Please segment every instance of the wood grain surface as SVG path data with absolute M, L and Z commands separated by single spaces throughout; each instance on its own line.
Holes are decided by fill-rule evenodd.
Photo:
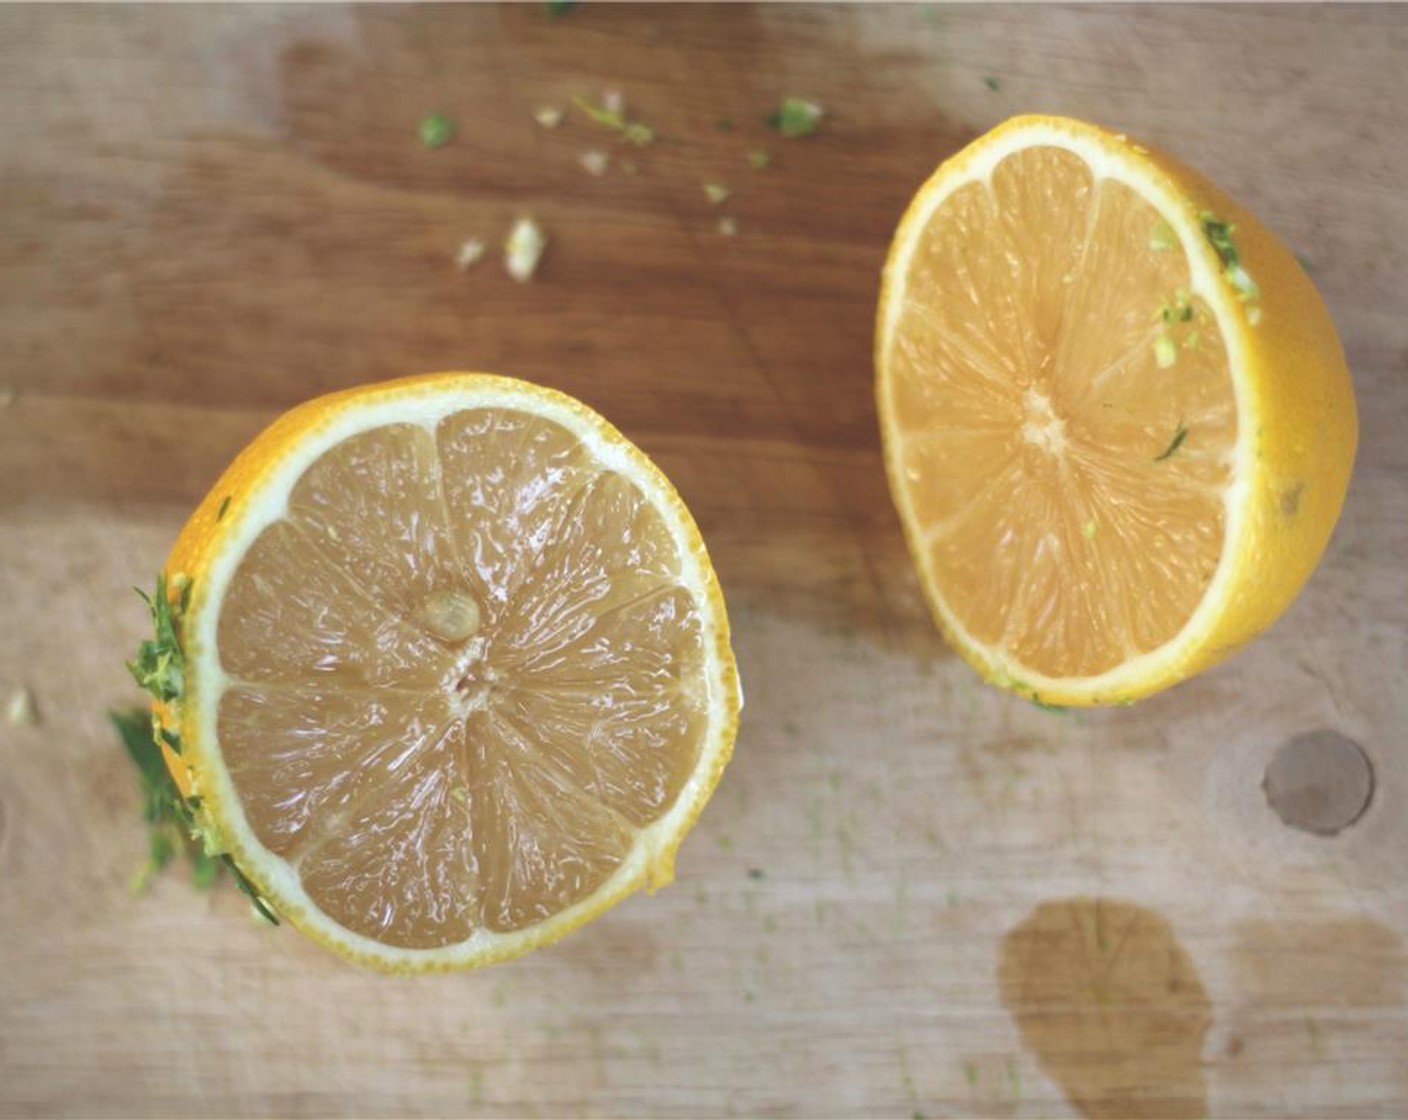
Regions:
M 0 724 L 0 1111 L 2 1115 L 1401 1116 L 1408 1112 L 1408 689 L 1404 689 L 1408 583 L 1408 7 L 664 7 L 584 5 L 555 20 L 535 4 L 510 7 L 0 7 L 0 412 L 0 693 L 31 689 L 39 724 Z M 485 369 L 541 380 L 591 402 L 659 461 L 697 512 L 729 597 L 748 702 L 734 763 L 663 893 L 633 899 L 553 949 L 476 974 L 391 980 L 346 966 L 291 931 L 263 928 L 231 888 L 200 894 L 174 869 L 138 898 L 126 886 L 146 847 L 135 780 L 104 715 L 138 698 L 121 665 L 145 627 L 132 584 L 147 585 L 186 514 L 232 455 L 277 412 L 323 390 L 443 367 Z M 941 643 L 923 611 L 880 471 L 869 359 L 878 267 L 905 200 L 942 157 L 1009 114 L 1031 110 L 1079 114 L 1146 138 L 1205 171 L 1266 219 L 1307 261 L 1340 327 L 1361 403 L 1362 445 L 1343 520 L 1319 571 L 1281 623 L 1230 663 L 1137 707 L 1060 717 L 986 688 Z M 1287 827 L 1261 790 L 1267 762 L 1291 738 L 1330 731 L 1357 742 L 1374 767 L 1374 800 L 1360 821 L 1330 838 Z M 613 88 L 661 135 L 652 148 L 623 150 L 577 115 L 545 131 L 533 111 Z M 519 213 L 534 213 L 552 240 L 533 284 L 508 281 L 495 256 L 462 273 L 452 259 L 465 237 L 496 244 Z M 787 94 L 817 99 L 829 112 L 816 136 L 783 141 L 761 119 Z M 440 108 L 459 122 L 455 140 L 433 152 L 418 141 L 420 118 Z M 616 161 L 599 179 L 578 164 L 597 147 Z M 721 209 L 704 197 L 705 180 L 733 189 Z M 746 153 L 766 146 L 773 166 L 753 171 Z

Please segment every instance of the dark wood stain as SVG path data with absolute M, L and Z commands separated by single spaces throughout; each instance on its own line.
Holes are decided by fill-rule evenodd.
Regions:
M 1095 898 L 1077 898 L 1044 902 L 1005 936 L 1000 949 L 999 979 L 1002 1001 L 1018 1026 L 1023 1042 L 1077 1110 L 1091 1118 L 1198 1117 L 1208 1114 L 1207 1091 L 1201 1065 L 1202 1044 L 1212 1020 L 1211 1004 L 1192 964 L 1162 915 L 1126 902 Z

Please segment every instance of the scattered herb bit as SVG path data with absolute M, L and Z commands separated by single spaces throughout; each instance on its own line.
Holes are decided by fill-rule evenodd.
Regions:
M 641 122 L 630 120 L 626 117 L 620 95 L 616 93 L 607 93 L 600 104 L 595 104 L 579 94 L 572 98 L 572 104 L 596 123 L 609 130 L 617 133 L 627 142 L 639 147 L 646 147 L 657 139 L 654 130 Z
M 141 642 L 136 660 L 126 663 L 137 684 L 163 702 L 179 699 L 184 685 L 184 656 L 178 633 L 180 620 L 189 602 L 191 587 L 189 579 L 181 574 L 172 577 L 169 588 L 165 573 L 158 576 L 154 598 L 137 589 L 138 595 L 149 605 L 155 630 L 154 638 Z M 176 591 L 176 600 L 172 601 L 169 591 Z
M 232 876 L 238 888 L 249 898 L 256 913 L 274 926 L 281 924 L 279 918 L 269 903 L 262 897 L 257 888 L 239 868 L 228 853 L 222 853 L 219 857 Z
M 469 793 L 467 787 L 463 785 L 456 785 L 449 790 L 450 797 L 462 804 L 468 804 Z
M 775 111 L 766 118 L 766 123 L 787 138 L 800 138 L 814 133 L 825 113 L 824 109 L 816 103 L 797 97 L 787 97 Z
M 168 865 L 178 852 L 184 852 L 192 865 L 193 879 L 198 887 L 209 887 L 214 881 L 218 868 L 202 841 L 197 838 L 194 813 L 199 806 L 198 798 L 184 799 L 165 764 L 161 750 L 153 734 L 149 714 L 140 708 L 124 713 L 111 712 L 109 716 L 138 772 L 143 801 L 143 818 L 149 829 L 148 858 L 136 871 L 128 884 L 133 893 L 140 893 L 155 875 Z
M 756 999 L 756 994 L 751 990 L 745 990 L 743 996 L 746 1003 L 754 1003 Z
M 11 385 L 0 386 L 0 409 L 5 409 L 11 406 L 17 398 L 17 390 Z
M 480 238 L 472 237 L 463 241 L 456 252 L 455 265 L 461 271 L 465 271 L 474 266 L 484 256 L 486 249 L 485 244 Z
M 925 1120 L 925 1114 L 918 1110 L 915 1110 L 912 1114 L 912 1120 Z
M 1193 321 L 1194 315 L 1194 309 L 1191 302 L 1191 294 L 1187 288 L 1180 287 L 1175 292 L 1174 297 L 1170 300 L 1165 300 L 1160 309 L 1160 318 L 1165 324 L 1172 325 L 1176 323 Z
M 1154 458 L 1153 462 L 1162 462 L 1172 457 L 1180 448 L 1189 434 L 1189 430 L 1181 420 L 1176 431 L 1166 449 Z
M 994 76 L 986 76 L 983 80 L 985 86 L 992 92 L 1000 92 L 1002 88 L 1002 83 L 1000 79 Z
M 1030 698 L 1033 705 L 1044 712 L 1051 714 L 1056 714 L 1063 715 L 1068 713 L 1069 709 L 1064 706 L 1049 703 L 1041 699 L 1039 695 L 1034 693 Z
M 565 117 L 564 109 L 554 106 L 543 106 L 534 112 L 534 120 L 542 127 L 546 129 L 555 129 L 561 124 Z
M 1300 253 L 1294 254 L 1296 260 L 1307 273 L 1313 271 L 1313 266 L 1310 260 Z
M 231 500 L 231 496 L 225 495 L 219 504 L 214 518 L 218 522 L 222 520 L 228 510 Z
M 606 153 L 599 150 L 590 150 L 581 154 L 578 161 L 588 173 L 595 177 L 602 177 L 609 168 L 610 156 Z
M 720 218 L 717 224 L 717 229 L 720 235 L 727 237 L 732 237 L 737 236 L 739 229 L 738 225 L 735 219 L 726 216 Z
M 764 878 L 764 871 L 759 868 L 749 868 L 747 871 L 747 876 L 750 880 L 757 881 Z
M 547 0 L 546 6 L 549 17 L 555 19 L 565 16 L 578 6 L 579 0 Z
M 1165 369 L 1170 367 L 1175 363 L 1177 355 L 1176 345 L 1171 335 L 1164 331 L 1156 337 L 1153 344 L 1153 351 L 1158 369 Z
M 1176 235 L 1167 222 L 1160 220 L 1155 225 L 1150 235 L 1149 242 L 1149 248 L 1154 251 L 1163 251 L 1172 249 L 1177 243 Z
M 1087 519 L 1082 526 L 1082 536 L 1087 540 L 1093 540 L 1097 533 L 1097 522 L 1093 519 Z
M 724 117 L 715 121 L 715 130 L 722 132 L 732 132 L 735 128 L 735 123 L 732 118 Z
M 1192 350 L 1196 350 L 1200 344 L 1201 338 L 1201 331 L 1194 329 L 1187 332 L 1184 337 L 1182 345 L 1185 349 Z
M 425 147 L 433 150 L 444 146 L 453 138 L 457 130 L 455 123 L 448 115 L 442 112 L 436 112 L 424 118 L 420 124 L 420 138 Z
M 748 163 L 753 169 L 758 170 L 768 168 L 772 162 L 772 158 L 770 152 L 764 149 L 755 149 L 748 153 Z
M 521 283 L 530 282 L 536 270 L 547 245 L 547 238 L 543 230 L 532 217 L 527 216 L 517 219 L 504 244 L 504 264 L 507 272 L 515 280 Z
M 976 1087 L 978 1080 L 978 1071 L 976 1065 L 972 1062 L 967 1062 L 964 1067 L 964 1071 L 967 1082 L 970 1087 Z
M 32 692 L 26 686 L 20 685 L 9 697 L 5 706 L 6 723 L 11 726 L 34 726 L 38 724 L 38 716 Z
M 1200 220 L 1205 236 L 1217 254 L 1222 265 L 1224 278 L 1233 286 L 1244 301 L 1254 301 L 1259 295 L 1259 287 L 1241 265 L 1238 252 L 1232 236 L 1235 231 L 1235 226 L 1215 218 L 1211 213 L 1205 211 L 1200 214 Z
M 705 182 L 702 186 L 703 191 L 710 204 L 714 206 L 720 205 L 730 197 L 732 191 L 726 186 L 717 182 Z

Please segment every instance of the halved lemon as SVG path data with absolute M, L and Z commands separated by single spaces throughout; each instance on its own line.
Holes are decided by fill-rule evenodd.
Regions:
M 884 274 L 876 343 L 878 409 L 891 488 L 932 613 L 955 647 L 990 681 L 1045 703 L 1083 705 L 1131 701 L 1171 685 L 1225 657 L 1272 623 L 1294 598 L 1320 558 L 1341 509 L 1356 449 L 1357 423 L 1351 383 L 1334 326 L 1310 279 L 1280 242 L 1228 196 L 1168 157 L 1093 125 L 1050 116 L 1007 121 L 944 163 L 916 195 L 894 238 Z
M 168 760 L 213 845 L 227 852 L 260 893 L 303 931 L 347 956 L 388 970 L 475 967 L 560 938 L 636 889 L 669 882 L 676 850 L 719 780 L 734 740 L 741 697 L 720 588 L 693 520 L 662 472 L 605 420 L 574 399 L 528 383 L 481 374 L 438 374 L 351 390 L 307 403 L 276 421 L 237 458 L 184 527 L 166 566 L 185 662 L 179 697 L 158 709 L 181 749 Z

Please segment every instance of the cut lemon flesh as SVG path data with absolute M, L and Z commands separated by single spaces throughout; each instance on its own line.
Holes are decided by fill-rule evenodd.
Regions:
M 639 886 L 668 882 L 675 848 L 717 781 L 732 744 L 740 700 L 721 596 L 693 522 L 670 486 L 643 455 L 583 405 L 537 387 L 481 375 L 443 375 L 374 387 L 310 404 L 274 426 L 238 460 L 191 521 L 167 568 L 193 581 L 185 632 L 188 673 L 181 715 L 185 762 L 204 810 L 249 877 L 300 926 L 345 952 L 387 967 L 450 967 L 503 958 L 558 936 Z
M 1328 396 L 1339 407 L 1328 432 L 1335 442 L 1316 469 L 1325 502 L 1318 524 L 1300 535 L 1299 554 L 1271 577 L 1285 606 L 1318 558 L 1338 510 L 1353 453 L 1353 400 L 1333 329 L 1308 282 L 1277 245 L 1268 252 L 1219 252 L 1229 226 L 1240 235 L 1253 220 L 1183 169 L 1092 125 L 1024 117 L 981 139 L 943 167 L 917 196 L 891 247 L 877 333 L 877 392 L 890 483 L 925 590 L 943 628 L 990 679 L 1043 699 L 1085 704 L 1130 699 L 1171 683 L 1238 645 L 1271 619 L 1229 609 L 1229 595 L 1270 524 L 1256 506 L 1282 469 L 1304 470 L 1257 428 L 1285 416 L 1289 434 L 1313 422 L 1306 410 Z M 1265 371 L 1308 325 L 1290 322 L 1286 305 L 1308 298 L 1329 341 L 1301 354 L 1268 401 Z M 1258 228 L 1246 243 L 1261 251 L 1271 240 Z M 1208 637 L 1221 626 L 1228 641 L 1219 649 Z M 1259 287 L 1248 269 L 1263 265 Z

